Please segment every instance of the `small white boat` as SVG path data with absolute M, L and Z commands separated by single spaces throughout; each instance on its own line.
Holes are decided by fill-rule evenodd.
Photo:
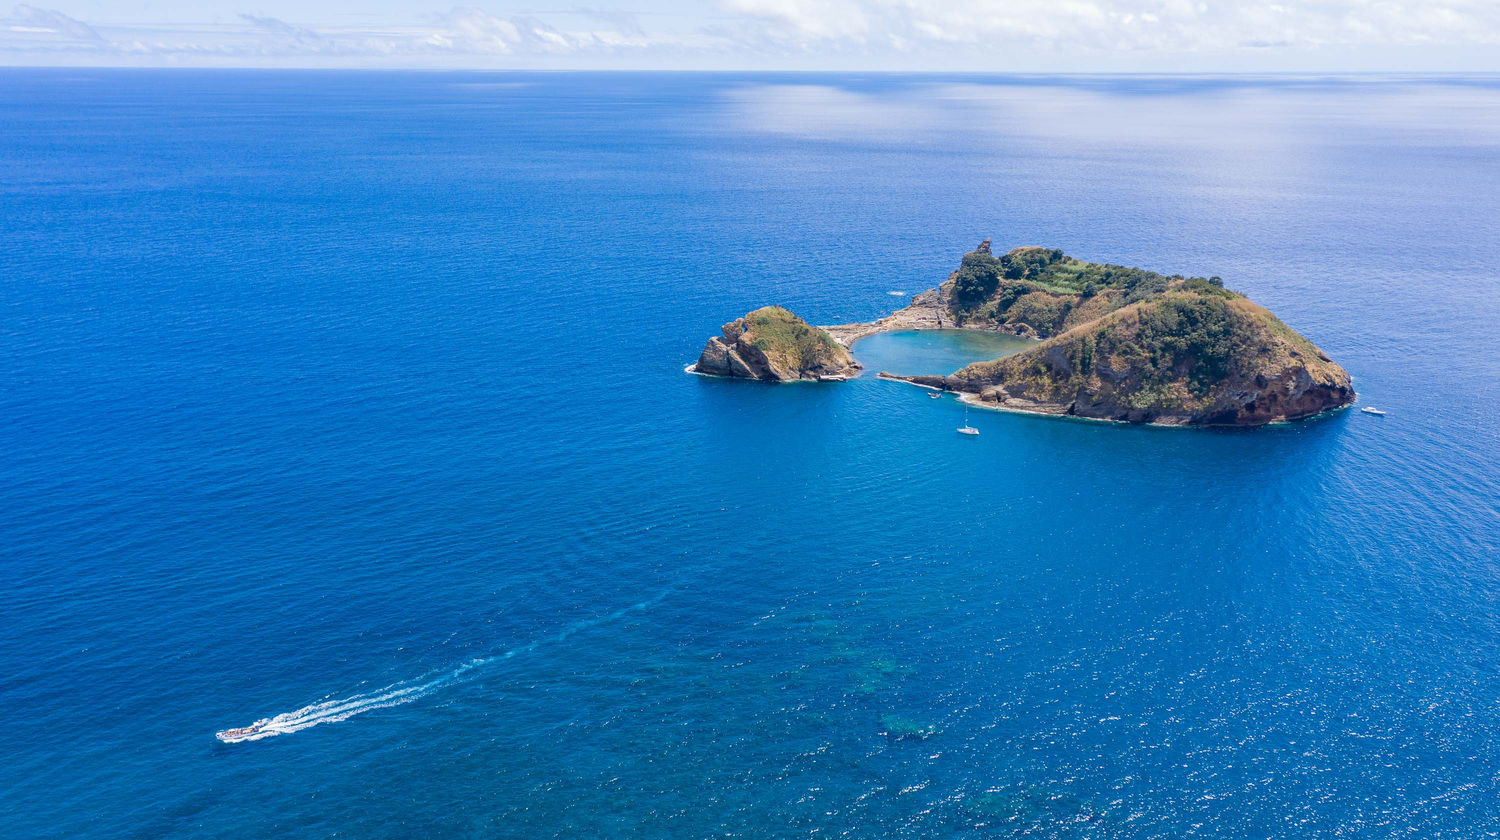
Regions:
M 942 394 L 943 393 L 935 391 L 928 394 L 930 399 L 937 399 L 941 398 Z
M 215 734 L 218 739 L 226 743 L 233 743 L 248 739 L 259 734 L 271 723 L 270 719 L 261 719 L 246 727 L 226 729 Z
M 1379 416 L 1385 416 L 1387 412 L 1372 406 L 1366 406 L 1360 409 L 1362 413 L 1364 413 Z
M 957 433 L 965 435 L 976 436 L 979 434 L 979 430 L 968 424 L 968 417 L 967 404 L 965 404 L 965 425 L 957 429 Z

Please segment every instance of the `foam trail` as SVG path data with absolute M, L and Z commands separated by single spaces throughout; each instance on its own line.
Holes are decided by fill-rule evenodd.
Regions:
M 406 704 L 422 698 L 440 689 L 466 681 L 477 668 L 510 659 L 519 654 L 530 652 L 547 643 L 559 643 L 578 633 L 619 619 L 632 612 L 650 608 L 666 597 L 670 589 L 648 600 L 624 607 L 602 617 L 577 621 L 555 634 L 496 655 L 472 660 L 453 669 L 412 680 L 398 682 L 375 691 L 357 694 L 341 699 L 324 701 L 256 721 L 248 726 L 223 730 L 214 734 L 223 743 L 241 743 L 292 733 L 322 724 L 341 722 L 365 712 Z

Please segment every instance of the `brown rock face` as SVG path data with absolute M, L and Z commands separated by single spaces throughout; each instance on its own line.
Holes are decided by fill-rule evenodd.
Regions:
M 724 325 L 721 335 L 709 338 L 692 371 L 703 374 L 770 381 L 787 381 L 847 378 L 858 374 L 860 367 L 845 348 L 822 330 L 812 326 L 781 307 L 765 307 Z
M 1283 420 L 1305 418 L 1352 403 L 1356 396 L 1347 375 L 1335 378 L 1316 379 L 1306 365 L 1283 370 L 1280 375 L 1254 390 L 1231 396 L 1229 404 L 1216 414 L 1206 414 L 1201 422 L 1213 425 L 1256 425 Z
M 980 401 L 1011 410 L 1165 425 L 1249 426 L 1308 417 L 1350 404 L 1356 398 L 1348 374 L 1307 340 L 1286 327 L 1269 312 L 1244 299 L 1177 291 L 1128 307 L 1068 331 L 1017 355 L 972 365 L 948 376 L 896 377 L 918 384 L 974 394 Z

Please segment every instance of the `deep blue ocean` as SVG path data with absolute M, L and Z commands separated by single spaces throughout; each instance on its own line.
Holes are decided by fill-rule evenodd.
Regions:
M 529 74 L 2 70 L 0 84 L 0 834 L 8 838 L 993 837 L 1134 838 L 1486 837 L 1500 828 L 1500 77 L 972 77 L 855 75 Z M 971 411 L 979 438 L 954 435 L 964 409 L 887 380 L 777 386 L 694 377 L 682 372 L 722 322 L 775 302 L 817 323 L 876 318 L 937 283 L 983 238 L 1174 273 L 1216 275 L 1277 313 L 1351 371 L 1362 401 L 1388 410 L 1252 430 L 1170 430 Z M 920 335 L 874 338 L 855 355 L 898 372 L 946 372 L 985 347 Z M 283 735 L 226 745 L 214 733 L 280 715 Z

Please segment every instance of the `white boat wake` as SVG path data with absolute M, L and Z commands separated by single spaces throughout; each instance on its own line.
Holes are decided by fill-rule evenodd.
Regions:
M 478 659 L 422 683 L 411 681 L 394 684 L 378 691 L 355 695 L 342 699 L 326 701 L 257 721 L 246 727 L 228 729 L 215 733 L 218 739 L 226 743 L 235 743 L 257 740 L 295 732 L 321 724 L 340 722 L 367 711 L 401 705 L 418 699 L 445 685 L 459 679 L 468 671 L 490 660 Z
M 563 642 L 575 634 L 619 619 L 630 613 L 651 608 L 669 593 L 663 592 L 651 599 L 622 608 L 602 617 L 575 622 L 556 634 L 494 656 L 475 659 L 450 670 L 396 683 L 374 691 L 357 694 L 345 698 L 324 701 L 256 721 L 248 726 L 222 730 L 214 734 L 216 738 L 226 744 L 253 741 L 296 732 L 322 724 L 341 722 L 365 712 L 406 704 L 424 697 L 442 688 L 466 681 L 474 670 L 536 649 L 544 644 Z

